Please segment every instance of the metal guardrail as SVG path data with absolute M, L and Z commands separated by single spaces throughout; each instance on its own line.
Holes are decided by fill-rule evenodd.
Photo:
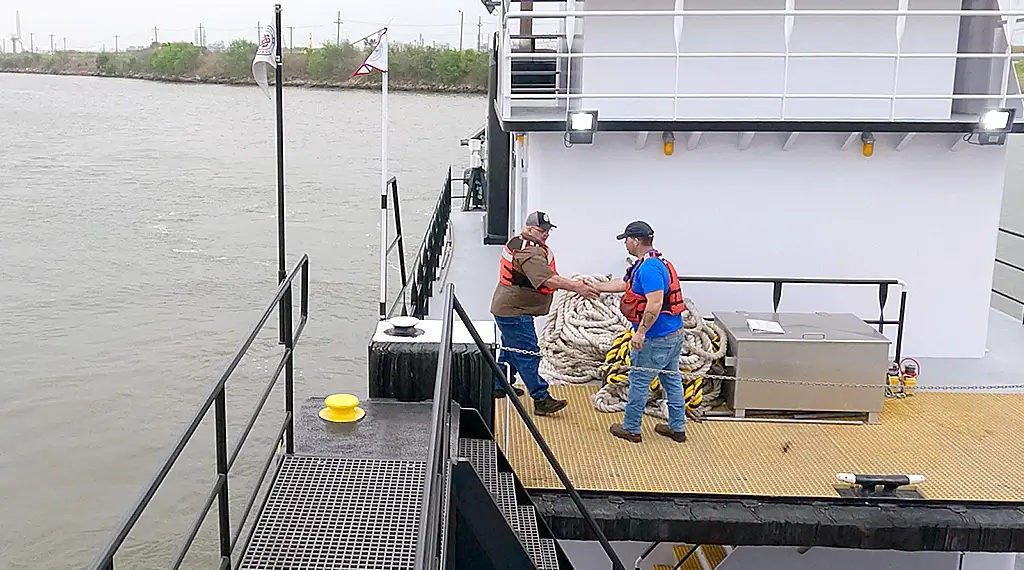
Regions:
M 410 315 L 421 319 L 425 317 L 429 310 L 429 300 L 433 292 L 433 285 L 436 280 L 444 249 L 444 242 L 451 218 L 452 206 L 452 175 L 449 167 L 446 179 L 436 202 L 424 237 L 420 244 L 417 255 L 412 265 L 412 278 L 403 287 L 391 307 L 387 312 L 387 317 L 394 316 L 400 307 L 402 316 Z
M 691 276 L 679 276 L 680 282 L 732 283 L 744 283 L 773 284 L 773 310 L 777 312 L 781 302 L 784 284 L 846 285 L 873 285 L 878 287 L 879 313 L 878 319 L 864 319 L 865 323 L 877 326 L 879 333 L 884 333 L 884 326 L 897 326 L 895 357 L 897 362 L 901 359 L 907 294 L 907 287 L 904 281 L 896 279 L 857 279 L 797 278 L 744 277 Z M 898 320 L 885 319 L 885 311 L 889 290 L 893 285 L 901 288 Z
M 443 559 L 444 554 L 437 538 L 440 533 L 441 482 L 446 481 L 451 462 L 451 451 L 448 438 L 451 415 L 451 401 L 450 394 L 451 338 L 456 314 L 470 335 L 507 394 L 512 394 L 513 390 L 504 372 L 498 364 L 456 296 L 454 283 L 445 286 L 445 310 L 442 320 L 442 333 L 432 415 L 432 433 L 424 497 L 424 514 L 421 520 L 421 538 L 418 545 L 416 569 L 429 570 L 436 566 L 419 564 L 423 562 L 430 563 L 434 558 Z M 613 570 L 625 570 L 625 566 L 583 502 L 581 497 L 526 410 L 519 398 L 508 398 L 581 514 L 590 530 L 594 533 L 612 564 Z
M 396 177 L 391 177 L 386 183 L 384 192 L 381 196 L 381 220 L 387 220 L 388 200 L 388 193 L 390 192 L 394 206 L 396 236 L 384 249 L 381 254 L 380 281 L 380 292 L 379 315 L 380 319 L 386 318 L 388 314 L 386 307 L 387 291 L 387 259 L 397 245 L 402 286 L 403 290 L 408 284 L 407 268 L 405 259 L 404 240 L 400 210 L 399 190 Z M 382 222 L 381 233 L 381 245 L 387 243 L 387 224 Z
M 450 485 L 451 454 L 450 433 L 452 409 L 451 388 L 452 341 L 454 321 L 454 285 L 448 285 L 444 299 L 444 317 L 442 323 L 432 407 L 431 430 L 425 481 L 415 568 L 419 570 L 433 570 L 443 568 L 446 554 L 443 544 L 441 530 L 445 523 L 442 517 L 444 499 L 451 500 Z
M 1002 298 L 1024 307 L 1024 300 L 1003 291 L 1001 291 L 993 287 L 991 292 Z M 995 263 L 1019 272 L 1024 276 L 1024 267 L 996 257 Z M 1024 234 L 1000 227 L 998 232 L 1009 236 L 1024 240 Z M 1024 314 L 1021 315 L 1022 325 L 1024 325 Z
M 294 452 L 293 418 L 294 414 L 293 385 L 293 364 L 294 348 L 302 334 L 308 317 L 309 258 L 305 254 L 280 284 L 275 295 L 237 352 L 227 368 L 197 411 L 150 483 L 145 489 L 90 568 L 94 570 L 113 570 L 115 556 L 211 408 L 215 409 L 215 438 L 217 478 L 170 568 L 180 568 L 206 516 L 216 500 L 218 506 L 220 561 L 219 570 L 232 568 L 232 555 L 268 471 L 278 453 L 278 446 L 283 438 L 287 455 Z M 284 324 L 282 338 L 285 349 L 272 377 L 263 391 L 229 455 L 227 447 L 226 383 L 274 311 L 276 305 L 280 307 Z M 285 415 L 259 477 L 246 503 L 246 507 L 237 527 L 232 531 L 229 514 L 228 474 L 283 370 L 285 377 Z M 294 281 L 301 271 L 300 299 L 300 317 L 297 328 L 293 330 L 292 297 Z
M 1008 91 L 1009 80 L 1014 72 L 1013 62 L 1024 59 L 1024 54 L 1014 52 L 1005 37 L 987 53 L 966 53 L 958 51 L 926 52 L 905 52 L 900 48 L 907 21 L 933 17 L 990 18 L 999 26 L 997 18 L 1005 19 L 1011 33 L 1024 14 L 1021 10 L 961 10 L 857 9 L 831 10 L 809 9 L 742 9 L 732 10 L 710 9 L 642 10 L 578 10 L 570 3 L 559 3 L 551 10 L 532 5 L 520 6 L 516 9 L 506 5 L 501 17 L 499 59 L 502 70 L 502 83 L 499 98 L 504 118 L 509 119 L 509 109 L 519 101 L 546 101 L 562 105 L 585 99 L 603 105 L 605 100 L 671 100 L 677 104 L 681 101 L 719 99 L 750 99 L 777 100 L 782 103 L 779 114 L 771 119 L 782 121 L 793 117 L 786 110 L 786 100 L 878 100 L 889 102 L 887 122 L 897 122 L 897 100 L 996 100 L 1001 108 L 1020 95 Z M 532 43 L 531 34 L 522 34 L 523 25 L 531 31 L 535 23 L 563 20 L 568 29 L 573 29 L 570 20 L 578 22 L 635 16 L 684 19 L 689 16 L 730 18 L 759 17 L 777 17 L 781 21 L 778 30 L 784 49 L 772 52 L 700 51 L 682 51 L 678 44 L 671 50 L 646 52 L 610 51 L 606 52 L 568 49 L 564 41 L 559 41 L 559 52 L 543 54 L 572 76 L 568 69 L 580 65 L 584 60 L 635 59 L 674 61 L 676 69 L 684 61 L 715 59 L 761 61 L 768 59 L 782 62 L 784 76 L 789 77 L 791 60 L 892 60 L 898 78 L 902 60 L 990 59 L 1001 63 L 1001 87 L 994 93 L 970 93 L 958 94 L 942 92 L 902 94 L 894 82 L 890 91 L 881 90 L 873 93 L 855 92 L 791 92 L 786 89 L 775 93 L 687 93 L 679 88 L 687 78 L 676 70 L 676 86 L 671 93 L 586 92 L 580 85 L 566 85 L 564 92 L 525 93 L 512 91 L 510 73 L 513 61 L 537 58 L 536 49 L 516 53 L 512 46 L 523 38 Z M 792 30 L 806 24 L 806 17 L 846 18 L 852 26 L 862 17 L 892 18 L 897 48 L 852 52 L 808 52 L 791 49 Z M 673 109 L 672 118 L 678 120 L 678 112 Z M 563 32 L 554 36 L 564 38 Z M 518 25 L 520 33 L 513 31 Z

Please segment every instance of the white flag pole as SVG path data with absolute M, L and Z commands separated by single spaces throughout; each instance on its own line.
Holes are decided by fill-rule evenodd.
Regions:
M 367 75 L 371 72 L 380 72 L 381 76 L 381 280 L 380 313 L 381 321 L 387 317 L 387 179 L 387 89 L 388 63 L 387 27 L 377 31 L 377 44 L 351 77 Z
M 380 283 L 379 312 L 381 321 L 387 317 L 386 301 L 387 287 L 387 252 L 388 248 L 387 235 L 387 194 L 388 178 L 387 171 L 388 93 L 388 49 L 387 34 L 388 28 L 384 27 L 377 32 L 377 43 L 359 68 L 354 72 L 353 76 L 367 75 L 372 71 L 377 71 L 381 73 L 382 112 L 381 153 L 381 224 L 380 247 Z

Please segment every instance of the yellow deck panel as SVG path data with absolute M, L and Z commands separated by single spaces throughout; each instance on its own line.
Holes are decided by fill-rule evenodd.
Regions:
M 613 437 L 608 431 L 610 424 L 622 421 L 622 413 L 601 413 L 592 407 L 589 396 L 598 390 L 596 385 L 560 385 L 551 387 L 552 395 L 569 400 L 569 406 L 554 416 L 532 418 L 575 485 L 579 490 L 837 498 L 835 474 L 841 472 L 884 474 L 912 473 L 925 475 L 927 481 L 917 488 L 927 499 L 969 501 L 1024 501 L 1024 426 L 1024 394 L 964 394 L 920 392 L 909 398 L 887 401 L 879 425 L 841 425 L 723 421 L 687 422 L 688 441 L 680 445 L 653 432 L 656 419 L 645 415 L 642 424 L 643 443 L 635 444 Z M 561 490 L 562 486 L 514 409 L 510 408 L 509 449 L 504 449 L 505 401 L 496 400 L 496 438 L 526 488 Z M 521 399 L 532 415 L 532 404 L 526 395 Z

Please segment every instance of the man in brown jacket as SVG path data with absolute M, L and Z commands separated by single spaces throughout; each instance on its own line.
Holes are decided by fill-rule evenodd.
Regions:
M 545 212 L 536 211 L 527 216 L 526 226 L 521 233 L 508 241 L 502 253 L 499 281 L 494 291 L 490 310 L 500 331 L 502 346 L 537 353 L 539 349 L 533 317 L 545 315 L 549 312 L 554 292 L 561 289 L 578 293 L 588 299 L 596 299 L 599 291 L 583 282 L 558 275 L 554 257 L 546 242 L 554 226 Z M 509 364 L 513 376 L 517 373 L 526 385 L 534 402 L 535 414 L 548 415 L 564 408 L 568 402 L 550 397 L 547 383 L 539 374 L 540 356 L 502 350 L 498 361 Z M 496 381 L 496 397 L 506 397 L 504 391 Z M 516 396 L 522 395 L 522 390 L 514 388 Z

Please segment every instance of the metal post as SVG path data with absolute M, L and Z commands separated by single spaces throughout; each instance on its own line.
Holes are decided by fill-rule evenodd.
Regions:
M 284 160 L 283 103 L 282 99 L 283 89 L 283 72 L 281 26 L 281 4 L 275 4 L 276 65 L 275 72 L 277 148 L 278 218 L 278 246 L 279 284 L 286 279 L 285 215 Z M 280 344 L 286 344 L 285 327 L 286 323 L 285 310 L 285 301 L 282 297 L 279 311 L 280 333 Z
M 392 196 L 394 204 L 395 216 L 395 221 L 397 245 L 400 265 L 401 280 L 403 292 L 408 283 L 407 269 L 406 268 L 404 246 L 404 238 L 401 221 L 398 184 L 396 178 L 392 178 L 390 181 L 392 185 Z
M 292 284 L 290 283 L 282 299 L 284 306 L 283 314 L 285 321 L 284 335 L 285 346 L 288 354 L 285 364 L 285 410 L 289 418 L 285 436 L 285 449 L 287 454 L 294 454 L 294 347 L 292 309 Z M 308 283 L 308 278 L 303 278 L 304 283 Z
M 898 363 L 901 358 L 904 327 L 905 322 L 904 321 L 907 295 L 905 288 L 901 293 L 901 297 L 898 321 L 899 322 L 896 343 L 895 358 Z
M 218 476 L 223 480 L 218 498 L 219 532 L 220 552 L 222 559 L 226 558 L 230 562 L 231 550 L 231 532 L 229 516 L 228 479 L 228 463 L 225 389 L 222 384 L 215 401 L 216 460 Z
M 488 123 L 486 129 L 486 147 L 488 168 L 486 172 L 487 188 L 484 243 L 490 245 L 503 244 L 508 240 L 509 232 L 509 169 L 510 135 L 502 130 L 498 114 L 497 105 L 501 104 L 499 77 L 501 69 L 499 63 L 499 41 L 495 38 L 490 63 L 487 102 Z

